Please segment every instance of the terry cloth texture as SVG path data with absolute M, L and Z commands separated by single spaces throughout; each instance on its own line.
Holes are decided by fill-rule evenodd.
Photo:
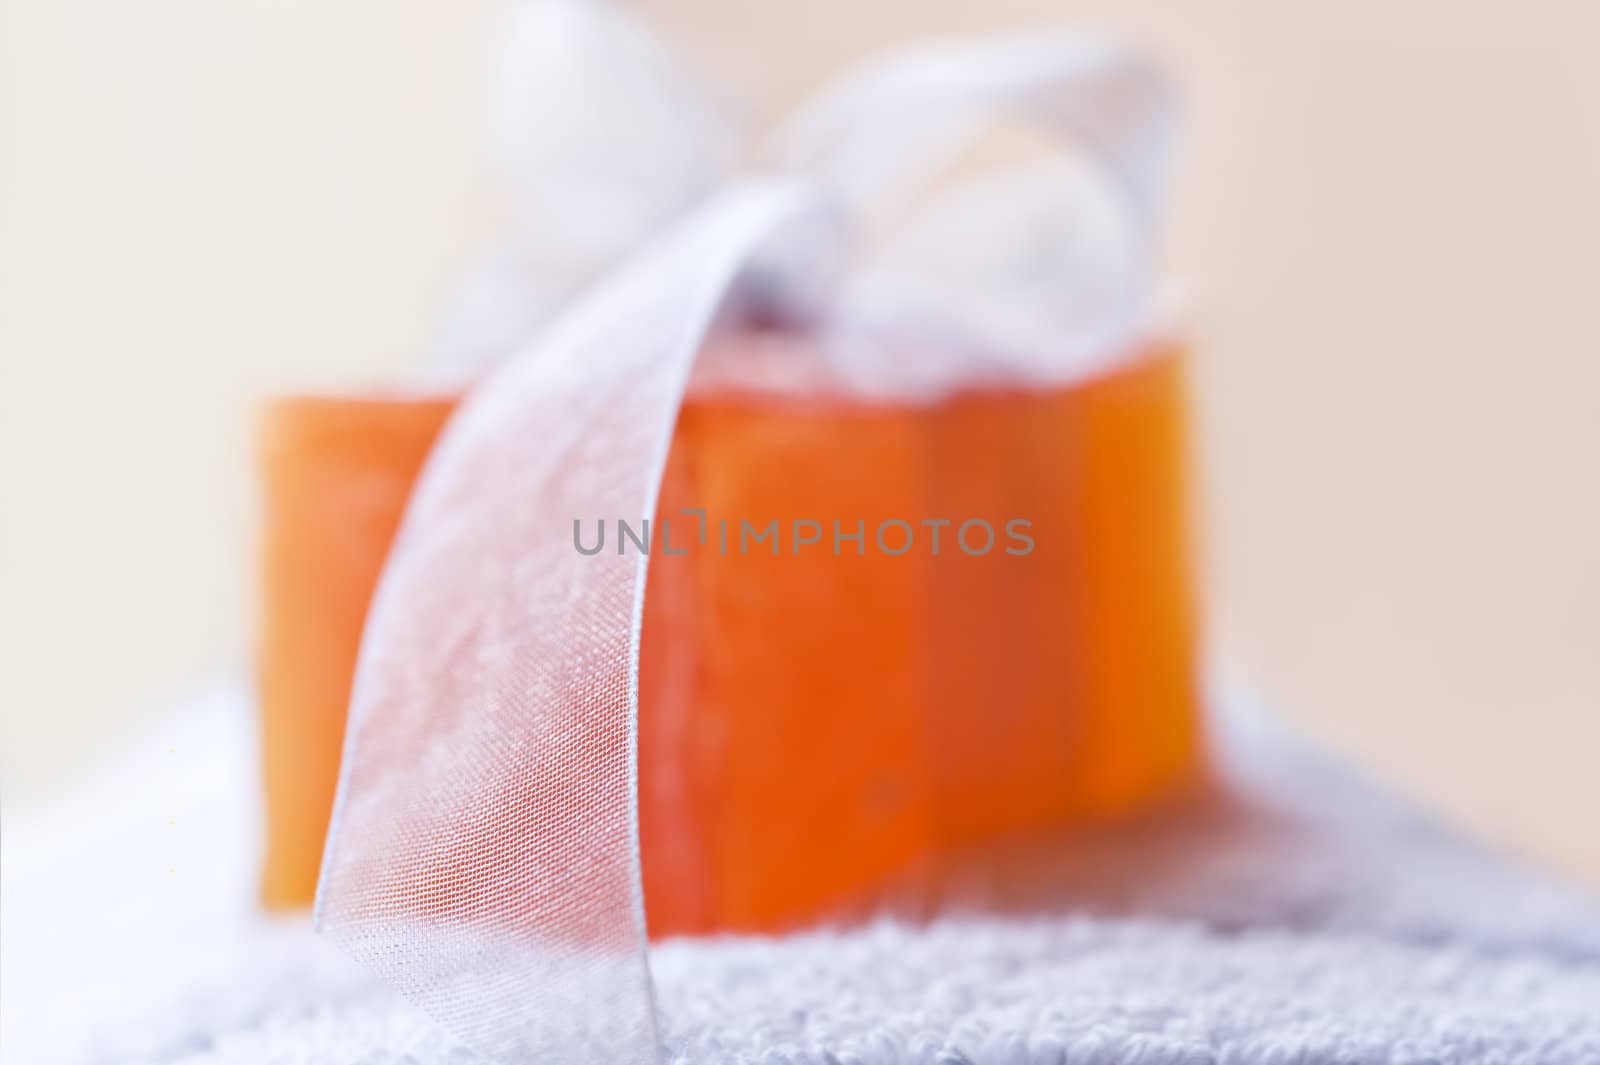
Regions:
M 1600 906 L 1593 898 L 1451 836 L 1343 769 L 1276 733 L 1236 697 L 1219 700 L 1218 758 L 1226 784 L 1136 823 L 1074 836 L 1050 859 L 989 866 L 976 887 L 1000 903 L 915 924 L 887 920 L 787 937 L 668 941 L 652 951 L 667 1061 L 688 1064 L 924 1065 L 1271 1065 L 1472 1063 L 1600 1065 Z M 259 822 L 249 708 L 237 694 L 205 700 L 73 802 L 46 815 L 5 822 L 0 907 L 0 1063 L 174 1063 L 201 1065 L 462 1065 L 479 1060 L 309 932 L 306 917 L 265 920 L 253 909 Z

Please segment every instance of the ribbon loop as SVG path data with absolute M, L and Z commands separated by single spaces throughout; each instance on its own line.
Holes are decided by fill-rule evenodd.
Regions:
M 853 270 L 844 279 L 820 276 L 805 256 L 792 251 L 773 291 L 815 321 L 819 303 L 830 302 L 833 322 L 848 329 L 893 315 L 918 319 L 939 335 L 916 337 L 918 347 L 956 349 L 951 357 L 916 368 L 920 391 L 946 391 L 977 379 L 1035 383 L 1080 375 L 1121 350 L 1148 322 L 1159 248 L 1161 210 L 1178 111 L 1175 88 L 1158 64 L 1116 39 L 1085 35 L 1028 33 L 910 47 L 865 65 L 805 106 L 770 139 L 766 153 L 775 167 L 817 182 L 843 219 L 855 220 L 854 245 Z M 923 176 L 939 172 L 983 127 L 997 120 L 1020 121 L 1073 153 L 1069 158 L 987 170 L 926 198 L 882 246 L 863 250 L 859 223 L 874 202 L 900 199 Z M 835 376 L 864 392 L 895 392 L 896 383 L 870 361 L 871 343 L 856 345 L 849 365 L 835 367 Z M 909 374 L 902 366 L 888 372 L 904 385 Z
M 1123 193 L 1140 218 L 1150 222 L 1157 218 L 1176 121 L 1176 93 L 1164 72 L 1147 57 L 1112 39 L 1076 35 L 1032 33 L 994 37 L 977 43 L 942 43 L 912 48 L 870 64 L 818 97 L 778 132 L 770 149 L 780 165 L 819 180 L 853 203 L 890 190 L 898 178 L 936 165 L 985 121 L 1005 115 L 1033 122 L 1052 133 L 1083 146 Z

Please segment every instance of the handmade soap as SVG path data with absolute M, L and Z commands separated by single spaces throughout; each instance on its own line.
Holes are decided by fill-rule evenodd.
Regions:
M 894 875 L 1005 835 L 1122 813 L 1169 790 L 1193 771 L 1199 752 L 1191 584 L 1186 565 L 1182 377 L 1179 351 L 1162 346 L 1089 380 L 1048 390 L 967 390 L 934 402 L 865 401 L 820 392 L 729 386 L 698 390 L 680 413 L 657 508 L 644 539 L 651 547 L 640 652 L 639 809 L 647 918 L 652 936 L 727 930 L 772 930 L 823 912 Z M 312 898 L 362 617 L 409 484 L 449 406 L 442 401 L 329 404 L 290 400 L 269 412 L 267 562 L 262 680 L 271 838 L 266 885 L 269 903 L 300 904 Z

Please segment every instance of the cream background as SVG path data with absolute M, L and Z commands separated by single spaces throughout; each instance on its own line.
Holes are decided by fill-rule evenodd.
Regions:
M 1216 630 L 1290 720 L 1482 834 L 1600 883 L 1600 213 L 1600 9 L 1579 0 L 1512 3 L 949 0 L 658 1 L 647 5 L 772 114 L 850 59 L 916 33 L 1089 18 L 1140 34 L 1166 54 L 1187 83 L 1193 107 L 1170 251 L 1196 312 L 1201 470 L 1208 494 L 1206 554 Z M 0 781 L 8 804 L 45 802 L 174 696 L 247 657 L 251 567 L 250 401 L 267 387 L 362 382 L 415 363 L 445 295 L 491 223 L 476 123 L 495 10 L 489 0 L 399 5 L 391 0 L 3 0 L 4 158 L 0 211 Z

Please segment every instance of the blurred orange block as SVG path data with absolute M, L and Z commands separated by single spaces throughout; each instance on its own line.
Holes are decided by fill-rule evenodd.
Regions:
M 1195 678 L 1195 625 L 1186 542 L 1184 396 L 1179 352 L 1165 348 L 1095 380 L 1047 392 L 971 392 L 928 408 L 730 395 L 699 398 L 682 411 L 657 512 L 641 648 L 640 811 L 647 913 L 652 934 L 774 929 L 823 911 L 909 867 L 1005 835 L 1123 813 L 1169 791 L 1195 771 L 1201 736 Z M 680 556 L 661 552 L 660 521 L 667 521 Z M 776 518 L 778 538 L 752 542 Z
M 821 912 L 911 866 L 1002 835 L 1121 813 L 1167 792 L 1196 768 L 1199 746 L 1193 607 L 1185 547 L 1184 404 L 1179 353 L 1163 348 L 1099 378 L 1050 392 L 969 392 L 928 407 L 722 393 L 694 397 L 681 412 L 653 529 L 641 653 L 639 774 L 643 869 L 651 935 L 776 928 Z M 270 905 L 310 901 L 332 796 L 360 624 L 410 482 L 450 406 L 443 401 L 289 402 L 269 411 L 262 687 L 270 840 L 264 891 Z
M 267 403 L 260 424 L 260 458 L 264 491 L 257 668 L 267 829 L 262 895 L 267 906 L 306 906 L 313 898 L 337 781 L 346 717 L 360 637 L 368 605 L 413 484 L 437 434 L 455 405 L 451 398 L 393 397 L 285 397 Z

